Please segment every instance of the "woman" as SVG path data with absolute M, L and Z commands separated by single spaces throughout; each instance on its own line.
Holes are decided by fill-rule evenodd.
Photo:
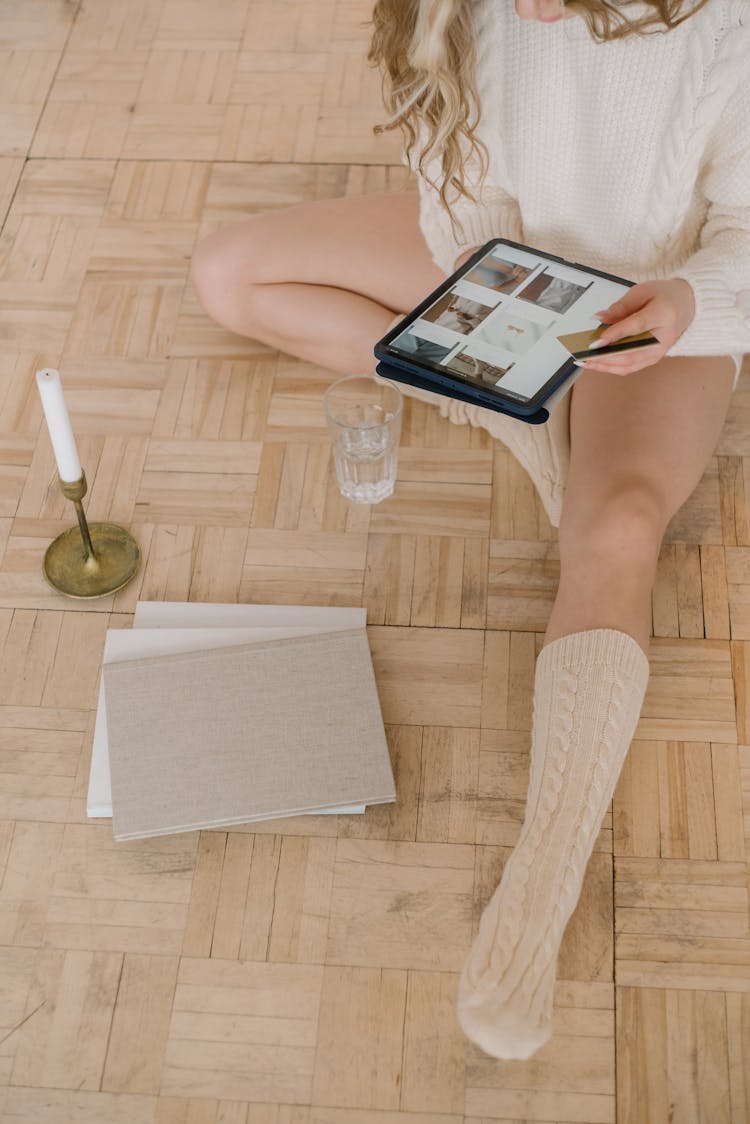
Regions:
M 459 982 L 459 1019 L 466 1034 L 495 1057 L 527 1057 L 549 1038 L 556 965 L 561 936 L 580 894 L 584 872 L 637 723 L 648 679 L 651 592 L 664 528 L 698 483 L 718 440 L 743 354 L 750 344 L 750 0 L 577 0 L 562 8 L 557 0 L 484 0 L 378 0 L 371 56 L 387 73 L 391 125 L 405 124 L 420 192 L 323 201 L 267 214 L 209 237 L 196 251 L 194 278 L 203 305 L 219 322 L 236 331 L 342 373 L 373 370 L 372 344 L 478 246 L 499 235 L 637 281 L 623 299 L 601 313 L 607 342 L 648 328 L 659 345 L 590 362 L 545 426 L 536 427 L 442 397 L 438 405 L 451 420 L 483 426 L 506 443 L 533 477 L 552 522 L 559 525 L 560 584 L 536 669 L 529 791 L 522 832 L 482 920 Z

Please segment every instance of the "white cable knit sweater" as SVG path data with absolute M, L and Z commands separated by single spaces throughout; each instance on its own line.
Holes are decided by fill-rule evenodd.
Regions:
M 593 41 L 581 17 L 547 24 L 519 19 L 510 0 L 475 0 L 478 87 L 481 109 L 479 133 L 490 153 L 490 168 L 477 205 L 462 198 L 453 208 L 462 228 L 457 238 L 435 190 L 420 177 L 421 228 L 436 263 L 449 274 L 459 254 L 498 235 L 637 281 L 678 276 L 692 284 L 696 302 L 695 319 L 670 350 L 668 355 L 733 355 L 735 359 L 750 351 L 750 0 L 713 0 L 675 29 L 606 43 Z M 477 186 L 477 162 L 469 162 L 467 180 Z M 627 7 L 629 17 L 647 9 L 643 3 Z M 432 161 L 427 173 L 439 182 L 439 167 Z

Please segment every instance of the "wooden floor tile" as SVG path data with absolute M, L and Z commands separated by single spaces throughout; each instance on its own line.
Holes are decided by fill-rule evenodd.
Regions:
M 6 872 L 0 890 L 0 902 L 2 906 L 2 937 L 4 945 L 13 946 L 40 947 L 44 940 L 55 874 L 64 834 L 63 823 L 24 822 L 16 822 L 8 847 Z M 60 796 L 65 796 L 65 789 L 70 787 L 70 781 L 66 784 L 63 775 Z
M 163 359 L 168 355 L 182 296 L 184 281 L 155 281 L 138 284 L 131 282 L 100 281 L 93 276 L 84 280 L 66 343 L 67 354 L 77 357 L 123 357 L 139 359 Z
M 487 623 L 489 628 L 507 630 L 526 630 L 544 632 L 554 600 L 559 578 L 559 555 L 555 545 L 539 542 L 497 540 L 493 538 L 490 542 L 488 577 Z
M 316 1062 L 312 1093 L 313 1103 L 394 1111 L 400 1106 L 404 1025 L 407 988 L 407 972 L 402 970 L 359 967 L 329 966 L 324 971 L 320 1003 L 319 1043 L 321 1048 Z
M 417 840 L 425 842 L 474 843 L 476 831 L 475 821 L 478 801 L 478 778 L 480 763 L 480 739 L 478 730 L 424 727 L 422 741 L 422 774 L 420 784 L 420 807 L 417 828 Z
M 745 861 L 742 824 L 739 751 L 737 746 L 705 743 L 635 741 L 631 747 L 614 795 L 616 853 L 625 857 L 717 859 Z
M 738 939 L 750 937 L 748 922 L 748 894 L 744 864 L 662 859 L 619 858 L 617 862 L 616 903 L 617 908 L 616 929 L 618 933 L 638 933 L 666 936 L 676 933 L 688 940 L 700 937 Z
M 721 456 L 736 457 L 740 458 L 748 455 L 748 437 L 745 423 L 750 405 L 750 385 L 747 380 L 748 366 L 748 360 L 746 355 L 739 382 L 733 395 L 725 425 L 717 445 L 717 454 Z
M 335 862 L 327 956 L 327 963 L 457 971 L 469 948 L 471 923 L 471 899 L 474 876 L 473 848 L 466 845 L 341 840 L 338 845 Z M 377 909 L 378 925 L 372 925 L 373 909 Z
M 344 1108 L 346 1109 L 312 1106 L 309 1110 L 309 1116 L 299 1117 L 299 1124 L 463 1124 L 463 1115 L 402 1112 L 397 1110 L 389 1111 Z M 289 1124 L 297 1124 L 297 1117 L 289 1116 Z M 265 1124 L 261 1116 L 258 1124 Z M 287 1117 L 281 1117 L 285 1124 Z M 276 1124 L 272 1119 L 270 1124 Z
M 366 535 L 354 532 L 348 534 L 335 532 L 306 533 L 254 529 L 249 533 L 240 589 L 240 600 L 285 604 L 317 604 L 358 605 L 361 601 L 362 579 L 366 547 Z M 387 721 L 400 721 L 389 717 Z
M 0 1087 L 7 1085 L 10 1079 L 21 1031 L 26 1020 L 34 1015 L 38 1008 L 30 1007 L 29 1000 L 35 978 L 37 953 L 31 949 L 5 947 L 9 942 L 3 937 L 3 946 L 0 950 L 0 993 L 3 999 L 0 1017 Z
M 719 992 L 675 991 L 661 988 L 639 989 L 619 988 L 618 1015 L 618 1104 L 624 1121 L 642 1124 L 655 1124 L 670 1115 L 675 1124 L 733 1123 L 742 1119 L 738 1112 L 744 1110 L 746 1083 L 735 1068 L 731 1085 L 727 1080 L 728 1057 L 737 1058 L 738 1042 L 730 1047 L 725 996 Z M 700 1056 L 700 1077 L 693 1061 Z
M 381 705 L 385 720 L 391 723 L 469 727 L 478 726 L 481 697 L 481 669 L 483 636 L 479 631 L 440 629 L 405 629 L 372 627 L 368 632 Z M 421 667 L 418 679 L 409 673 L 416 663 Z
M 35 132 L 30 154 L 34 158 L 58 159 L 66 156 L 92 160 L 116 158 L 125 143 L 130 123 L 131 114 L 127 104 L 92 104 L 84 102 L 58 102 L 47 104 Z
M 745 547 L 734 547 L 726 549 L 727 576 L 729 613 L 732 639 L 737 640 L 750 639 L 750 568 L 750 549 Z
M 264 1100 L 276 1103 L 310 1103 L 323 968 L 311 965 L 292 965 L 245 962 L 239 963 L 183 958 L 180 966 L 166 1050 L 161 1089 L 165 1096 L 221 1097 L 228 1100 Z
M 705 545 L 700 547 L 701 582 L 702 586 L 702 603 L 704 623 L 704 636 L 713 639 L 729 639 L 731 634 L 730 629 L 725 551 L 718 545 Z
M 335 841 L 331 839 L 309 839 L 268 835 L 251 838 L 228 835 L 211 956 L 312 964 L 325 961 L 330 903 L 335 865 Z M 267 902 L 267 908 L 259 909 L 255 903 Z M 241 889 L 235 892 L 234 881 L 238 879 Z
M 99 218 L 103 212 L 116 168 L 115 161 L 83 161 L 67 157 L 59 159 L 26 161 L 13 203 L 13 212 L 19 216 L 55 214 L 74 215 Z
M 25 157 L 28 152 L 42 107 L 32 106 L 10 106 L 2 109 L 0 116 L 3 136 L 0 154 L 4 157 Z
M 22 50 L 62 50 L 75 19 L 77 8 L 75 3 L 61 7 L 55 0 L 38 0 L 20 7 L 6 0 L 1 9 L 3 24 L 3 42 L 10 48 Z
M 541 502 L 528 475 L 504 446 L 496 442 L 493 451 L 492 505 L 491 510 L 491 537 L 502 542 L 534 544 L 556 541 L 556 531 L 551 527 Z
M 90 947 L 152 955 L 172 955 L 179 953 L 187 920 L 195 858 L 196 839 L 193 834 L 155 840 L 146 845 L 114 844 L 109 824 L 90 822 L 86 825 L 67 825 L 56 866 L 45 927 L 46 942 L 57 948 L 78 949 Z
M 155 1124 L 156 1097 L 134 1095 L 114 1094 L 102 1092 L 50 1090 L 16 1087 L 9 1087 L 5 1106 L 4 1119 L 13 1124 L 59 1124 L 60 1120 L 73 1119 L 80 1124 L 99 1124 L 106 1119 L 109 1124 Z
M 405 1109 L 413 1111 L 461 1111 L 464 1100 L 462 1091 L 465 1077 L 465 1047 L 455 1016 L 456 977 L 449 973 L 410 971 L 408 975 L 404 1031 L 403 1080 L 401 1104 Z
M 745 858 L 750 854 L 750 746 L 741 746 L 739 752 L 740 778 L 740 787 L 743 815 L 745 847 Z
M 722 544 L 722 524 L 721 519 L 719 473 L 716 457 L 712 457 L 696 489 L 675 515 L 666 530 L 664 540 L 669 543 Z
M 416 532 L 422 535 L 442 536 L 447 534 L 487 538 L 489 531 L 489 485 L 475 484 L 453 484 L 429 485 L 418 482 L 405 481 L 397 483 L 392 500 L 385 508 L 373 510 L 371 524 L 374 533 Z
M 156 48 L 186 50 L 198 47 L 208 49 L 230 49 L 236 46 L 241 40 L 249 18 L 249 0 L 217 0 L 209 13 L 199 0 L 167 0 L 160 8 L 158 23 L 153 36 L 153 44 Z
M 364 580 L 363 600 L 368 612 L 368 620 L 371 624 L 392 625 L 408 625 L 410 621 L 416 545 L 416 536 L 404 534 L 394 535 L 372 533 L 368 537 L 367 559 Z
M 649 652 L 651 675 L 647 693 L 635 735 L 636 739 L 663 739 L 704 741 L 735 742 L 737 737 L 730 653 L 728 643 L 719 641 L 657 640 L 652 641 Z M 680 669 L 675 667 L 674 658 L 679 649 Z
M 109 1092 L 158 1093 L 160 1088 L 161 1068 L 174 996 L 178 965 L 177 957 L 129 955 L 124 956 L 112 1021 L 101 1088 Z
M 39 952 L 29 1002 L 35 1012 L 20 1029 L 18 1045 L 10 1083 L 16 1085 L 95 1091 L 100 1087 L 108 1034 L 122 965 L 122 956 L 117 953 L 46 949 Z
M 2 108 L 0 112 L 3 128 L 3 135 L 0 144 L 0 154 L 4 157 L 24 157 L 28 154 L 43 107 L 45 96 L 59 58 L 59 52 L 51 52 L 4 51 L 0 52 L 0 62 L 7 75 L 16 79 L 14 90 L 7 78 L 2 84 Z M 36 91 L 33 84 L 18 83 L 18 77 L 23 75 L 25 68 L 32 65 L 37 72 Z
M 122 104 L 126 105 L 137 100 L 143 77 L 143 72 L 149 56 L 145 50 L 122 51 L 110 50 L 85 51 L 69 49 L 65 52 L 55 75 L 49 99 L 50 103 L 66 103 L 73 104 L 83 102 Z

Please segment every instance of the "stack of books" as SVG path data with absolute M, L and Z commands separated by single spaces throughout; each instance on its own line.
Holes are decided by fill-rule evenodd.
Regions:
M 395 801 L 396 794 L 366 633 L 365 609 L 295 606 L 138 602 L 133 629 L 107 632 L 91 763 L 87 807 L 89 817 L 112 817 L 114 839 L 123 840 L 306 814 L 363 812 L 368 805 Z

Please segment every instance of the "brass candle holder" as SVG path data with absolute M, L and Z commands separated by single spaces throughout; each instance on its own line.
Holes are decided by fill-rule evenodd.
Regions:
M 84 472 L 79 480 L 74 482 L 59 481 L 63 495 L 74 502 L 79 526 L 65 531 L 52 542 L 44 555 L 43 572 L 48 583 L 59 592 L 67 596 L 81 599 L 101 597 L 115 592 L 127 584 L 136 573 L 140 560 L 140 549 L 132 535 L 122 527 L 111 523 L 88 523 L 81 504 L 88 487 Z

